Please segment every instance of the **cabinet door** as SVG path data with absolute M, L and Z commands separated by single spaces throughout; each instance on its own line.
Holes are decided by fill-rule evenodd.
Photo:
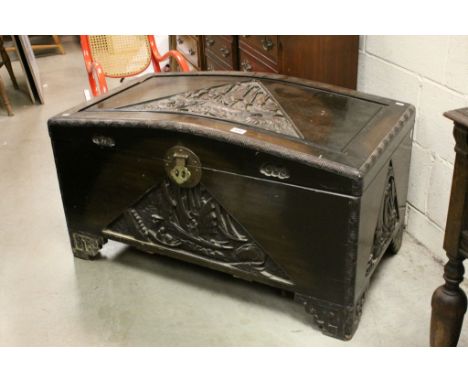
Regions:
M 266 35 L 245 35 L 239 37 L 239 45 L 241 49 L 246 50 L 250 50 L 255 55 L 262 55 L 273 61 L 275 63 L 277 63 L 278 57 L 278 36 Z
M 241 50 L 239 53 L 239 68 L 241 71 L 252 72 L 261 72 L 274 73 L 278 73 L 277 66 L 271 66 L 263 62 L 259 61 L 258 57 L 253 56 L 245 51 Z
M 356 88 L 357 76 L 358 54 L 359 36 L 279 36 L 279 42 L 280 47 L 279 51 L 280 73 L 283 74 L 312 80 L 354 89 Z
M 229 71 L 233 70 L 232 66 L 224 61 L 221 60 L 210 52 L 208 51 L 207 50 L 205 59 L 206 63 L 206 70 L 209 71 Z

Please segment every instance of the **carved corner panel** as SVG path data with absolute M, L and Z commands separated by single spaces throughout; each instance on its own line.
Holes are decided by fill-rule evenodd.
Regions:
M 384 253 L 389 244 L 392 240 L 397 226 L 400 221 L 398 206 L 398 202 L 393 167 L 391 161 L 388 168 L 385 190 L 381 205 L 373 242 L 372 250 L 368 260 L 366 271 L 366 276 L 370 275 Z
M 260 82 L 251 80 L 204 88 L 146 102 L 121 108 L 125 110 L 139 111 L 183 113 L 226 120 L 264 129 L 274 132 L 298 138 L 302 137 L 302 135 L 291 120 L 271 94 Z
M 181 188 L 165 178 L 160 184 L 148 191 L 138 202 L 128 209 L 104 231 L 105 236 L 118 240 L 124 236 L 133 245 L 152 252 L 158 252 L 161 248 L 183 254 L 195 255 L 200 259 L 235 268 L 269 278 L 289 279 L 286 273 L 268 257 L 260 246 L 238 222 L 219 204 L 202 184 L 189 188 Z
M 72 251 L 75 256 L 84 259 L 90 259 L 98 256 L 100 250 L 107 240 L 101 236 L 99 236 L 81 232 L 70 232 L 70 235 L 72 247 Z
M 360 297 L 354 306 L 342 306 L 325 301 L 320 300 L 301 294 L 295 294 L 295 300 L 298 302 L 303 304 L 307 313 L 311 315 L 315 323 L 324 334 L 337 338 L 345 340 L 350 340 L 353 336 L 359 323 L 362 313 L 362 309 L 365 298 L 365 293 Z

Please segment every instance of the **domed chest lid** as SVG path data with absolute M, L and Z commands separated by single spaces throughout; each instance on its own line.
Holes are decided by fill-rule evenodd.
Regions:
M 184 125 L 203 131 L 219 132 L 219 138 L 224 140 L 227 132 L 243 134 L 242 140 L 261 141 L 288 148 L 297 152 L 359 169 L 380 143 L 400 125 L 405 113 L 415 114 L 411 105 L 346 89 L 285 76 L 266 74 L 250 74 L 234 72 L 197 72 L 195 73 L 152 75 L 140 78 L 78 109 L 71 117 L 92 120 L 138 121 L 148 127 L 157 129 L 163 124 L 174 123 L 177 129 Z M 233 135 L 231 141 L 237 141 Z

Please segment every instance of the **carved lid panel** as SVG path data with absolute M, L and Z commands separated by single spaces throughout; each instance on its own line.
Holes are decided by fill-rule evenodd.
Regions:
M 373 100 L 368 100 L 306 86 L 276 81 L 266 78 L 253 78 L 233 76 L 213 77 L 199 75 L 191 77 L 182 76 L 172 77 L 152 77 L 135 87 L 104 100 L 88 110 L 110 110 L 131 112 L 172 113 L 226 121 L 246 128 L 263 129 L 273 133 L 281 134 L 293 139 L 297 139 L 335 151 L 342 151 L 354 136 L 371 122 L 386 104 Z
M 338 163 L 355 169 L 367 171 L 375 160 L 386 149 L 380 144 L 399 134 L 401 138 L 409 129 L 407 121 L 414 116 L 414 109 L 411 105 L 346 89 L 285 76 L 259 73 L 249 74 L 233 72 L 196 73 L 151 75 L 137 79 L 116 90 L 70 112 L 62 115 L 72 124 L 72 120 L 105 121 L 107 125 L 145 126 L 154 129 L 185 130 L 217 139 L 260 148 L 267 148 L 272 152 L 287 150 L 295 156 L 301 156 L 305 162 L 325 161 Z M 375 156 L 375 151 L 378 146 L 380 151 Z

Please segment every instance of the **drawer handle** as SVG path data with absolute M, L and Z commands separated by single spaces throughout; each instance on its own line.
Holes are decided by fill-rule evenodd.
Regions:
M 182 38 L 178 37 L 177 40 L 178 44 L 183 44 L 183 40 L 184 41 Z
M 223 47 L 221 48 L 220 49 L 221 55 L 224 57 L 228 57 L 230 53 L 229 49 Z
M 194 55 L 195 53 L 195 51 L 191 48 L 189 48 L 188 52 L 190 55 Z
M 206 42 L 207 46 L 211 46 L 214 45 L 215 41 L 216 40 L 208 38 L 207 40 L 206 38 Z
M 209 71 L 213 71 L 214 69 L 214 67 L 210 64 L 207 65 L 207 70 Z
M 265 51 L 268 51 L 272 49 L 274 45 L 272 40 L 270 40 L 266 35 L 265 38 L 261 40 L 262 46 Z
M 252 66 L 245 58 L 243 62 L 242 60 L 241 67 L 243 71 L 250 71 L 252 70 Z

